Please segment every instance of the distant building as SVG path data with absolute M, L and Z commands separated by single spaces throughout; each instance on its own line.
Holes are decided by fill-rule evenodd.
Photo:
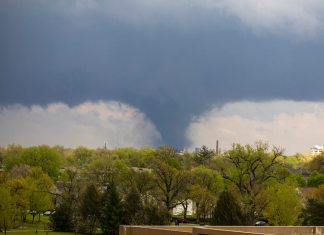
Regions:
M 312 156 L 316 156 L 320 154 L 324 151 L 324 146 L 314 145 L 311 149 L 311 154 Z
M 195 203 L 191 200 L 190 199 L 186 202 L 188 203 L 187 211 L 187 215 L 194 215 L 195 211 L 196 211 L 196 207 Z M 183 215 L 184 211 L 184 209 L 182 205 L 180 204 L 178 205 L 174 208 L 173 209 L 172 214 L 175 215 Z
M 132 167 L 132 169 L 136 172 L 152 172 L 152 169 L 139 167 Z

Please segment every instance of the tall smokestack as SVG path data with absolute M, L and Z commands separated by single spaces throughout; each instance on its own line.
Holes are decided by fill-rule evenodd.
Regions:
M 220 154 L 219 153 L 219 143 L 217 139 L 216 141 L 216 155 Z

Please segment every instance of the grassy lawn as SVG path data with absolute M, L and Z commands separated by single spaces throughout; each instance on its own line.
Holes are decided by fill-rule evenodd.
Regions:
M 35 219 L 33 224 L 32 221 L 32 215 L 28 214 L 26 218 L 27 219 L 27 223 L 21 224 L 18 228 L 12 229 L 11 229 L 7 231 L 8 235 L 73 235 L 76 233 L 70 232 L 55 232 L 51 231 L 48 229 L 49 217 L 44 215 L 40 217 L 40 221 L 38 221 L 38 216 L 35 216 Z M 3 231 L 0 235 L 5 233 Z
M 35 216 L 34 223 L 32 223 L 32 215 L 28 214 L 26 217 L 26 223 L 21 224 L 15 228 L 8 230 L 7 231 L 8 235 L 77 235 L 81 235 L 74 232 L 55 232 L 50 230 L 49 227 L 50 220 L 49 219 L 50 217 L 46 215 L 41 215 L 40 217 L 40 221 L 37 220 L 39 220 L 38 216 L 39 215 Z M 102 234 L 100 229 L 96 230 L 96 235 L 98 235 Z M 2 231 L 1 233 L 0 231 L 0 235 L 4 235 L 4 231 Z
M 40 221 L 38 221 L 38 216 L 35 216 L 34 223 L 32 223 L 32 215 L 28 214 L 26 218 L 27 223 L 20 224 L 18 228 L 11 230 L 13 231 L 22 232 L 29 231 L 34 232 L 37 230 L 48 230 L 49 216 L 42 216 L 40 217 Z
M 36 223 L 48 223 L 49 221 L 49 216 L 43 215 L 40 216 L 40 222 L 38 222 L 38 215 L 36 215 L 34 221 Z M 27 214 L 26 218 L 28 223 L 31 223 L 32 221 L 32 216 L 31 214 Z

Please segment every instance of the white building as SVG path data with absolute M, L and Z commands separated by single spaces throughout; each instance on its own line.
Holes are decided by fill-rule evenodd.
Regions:
M 188 215 L 193 215 L 195 212 L 196 208 L 195 203 L 191 200 L 190 199 L 186 202 L 188 203 L 187 214 Z M 184 209 L 182 205 L 181 204 L 177 205 L 174 209 L 173 207 L 173 215 L 183 215 L 184 211 Z
M 316 156 L 320 154 L 324 151 L 324 146 L 316 145 L 314 145 L 311 149 L 311 154 L 312 156 Z

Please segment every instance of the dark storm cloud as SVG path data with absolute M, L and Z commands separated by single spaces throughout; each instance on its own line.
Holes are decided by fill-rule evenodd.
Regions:
M 185 144 L 184 131 L 192 117 L 206 110 L 213 105 L 221 105 L 230 101 L 246 99 L 253 100 L 282 99 L 305 100 L 323 100 L 324 45 L 319 38 L 295 40 L 296 35 L 281 37 L 277 35 L 257 35 L 235 20 L 228 17 L 217 17 L 209 22 L 210 18 L 199 17 L 201 25 L 197 22 L 191 27 L 181 22 L 172 27 L 172 22 L 164 24 L 161 19 L 153 24 L 142 24 L 147 18 L 134 23 L 124 22 L 138 19 L 133 17 L 124 21 L 117 17 L 110 17 L 111 12 L 104 12 L 91 8 L 69 11 L 67 1 L 16 1 L 10 0 L 0 2 L 0 98 L 1 106 L 16 103 L 27 104 L 46 104 L 59 101 L 72 105 L 89 100 L 118 100 L 132 105 L 143 111 L 155 123 L 165 142 L 181 147 Z M 189 13 L 190 22 L 195 21 Z

